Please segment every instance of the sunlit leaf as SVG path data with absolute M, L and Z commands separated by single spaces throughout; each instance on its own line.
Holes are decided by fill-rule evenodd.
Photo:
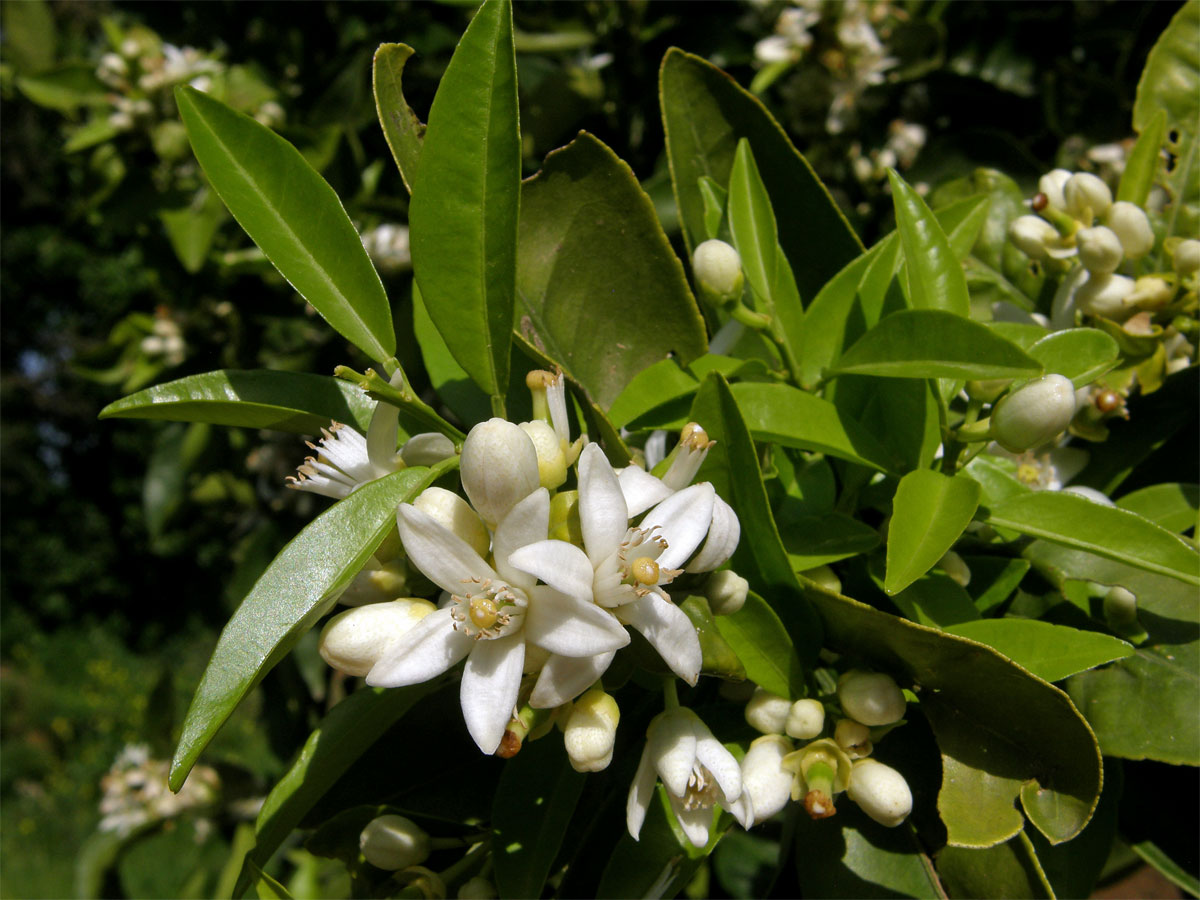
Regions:
M 905 475 L 899 483 L 893 502 L 893 513 L 888 527 L 887 566 L 884 589 L 890 595 L 902 590 L 926 572 L 953 546 L 971 520 L 978 505 L 981 491 L 979 483 L 967 477 L 951 477 L 929 470 L 915 470 Z

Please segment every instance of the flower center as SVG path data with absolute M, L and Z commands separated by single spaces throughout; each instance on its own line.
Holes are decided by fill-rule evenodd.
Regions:
M 688 782 L 683 802 L 683 808 L 688 811 L 711 808 L 719 799 L 718 793 L 719 789 L 717 782 L 704 765 L 696 764 L 693 769 Z
M 1037 466 L 1029 461 L 1018 465 L 1017 472 L 1018 480 L 1027 485 L 1036 485 L 1040 479 L 1040 472 Z
M 645 556 L 636 558 L 629 568 L 634 581 L 643 585 L 652 585 L 657 584 L 660 576 L 660 568 L 654 560 Z
M 519 630 L 522 625 L 527 601 L 520 592 L 501 582 L 494 582 L 490 579 L 476 579 L 463 582 L 477 585 L 479 589 L 468 591 L 464 596 L 452 595 L 452 627 L 477 640 L 490 640 L 511 634 Z
M 470 599 L 468 616 L 472 625 L 482 630 L 489 628 L 495 625 L 499 617 L 499 613 L 496 603 L 488 597 L 474 597 Z

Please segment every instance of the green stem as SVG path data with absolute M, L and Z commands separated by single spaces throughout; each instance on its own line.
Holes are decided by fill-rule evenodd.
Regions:
M 974 422 L 964 424 L 954 431 L 955 439 L 963 443 L 983 442 L 990 439 L 991 425 L 989 416 L 985 418 Z
M 409 381 L 397 362 L 395 371 L 400 371 L 404 383 L 398 388 L 391 385 L 388 380 L 370 368 L 361 374 L 347 366 L 336 366 L 334 373 L 335 377 L 354 383 L 378 401 L 391 403 L 434 431 L 444 434 L 458 445 L 466 438 L 462 432 L 443 418 L 433 409 L 408 388 Z
M 506 410 L 505 399 L 502 394 L 494 394 L 490 397 L 492 410 L 494 416 L 502 419 L 506 418 Z
M 664 705 L 667 710 L 671 710 L 678 709 L 680 705 L 678 699 L 676 682 L 673 676 L 672 677 L 664 678 L 663 683 Z

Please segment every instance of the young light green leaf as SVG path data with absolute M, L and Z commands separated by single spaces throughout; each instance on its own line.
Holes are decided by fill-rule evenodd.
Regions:
M 968 316 L 970 305 L 965 276 L 959 259 L 953 251 L 942 227 L 919 195 L 892 170 L 888 170 L 888 176 L 893 195 L 897 225 L 907 266 L 910 303 L 915 310 L 942 310 L 964 317 Z
M 1162 165 L 1162 151 L 1167 135 L 1167 113 L 1165 108 L 1159 108 L 1144 124 L 1136 143 L 1129 154 L 1125 168 L 1121 176 L 1116 199 L 1144 206 Z
M 703 204 L 704 213 L 705 239 L 715 239 L 719 237 L 720 228 L 725 215 L 727 192 L 725 188 L 709 176 L 705 175 L 699 178 L 698 185 Z
M 238 427 L 274 429 L 299 434 L 315 434 L 335 420 L 350 425 L 365 434 L 376 404 L 361 389 L 340 379 L 308 374 L 265 370 L 217 370 L 150 387 L 109 404 L 99 413 L 99 418 L 130 418 L 198 422 Z
M 340 334 L 377 362 L 395 355 L 395 338 L 388 301 L 382 283 L 335 192 L 292 145 L 255 120 L 188 86 L 179 86 L 174 95 L 194 152 L 211 184 L 242 227 L 286 279 Z
M 401 43 L 384 43 L 376 50 L 373 63 L 373 89 L 378 117 L 385 137 L 406 188 L 411 192 L 418 168 L 425 126 L 403 97 L 402 78 L 405 65 L 414 52 L 413 48 Z
M 287 545 L 264 572 L 225 627 L 187 713 L 170 772 L 170 786 L 177 791 L 200 753 L 251 688 L 278 662 L 329 607 L 394 526 L 396 506 L 413 497 L 458 462 L 456 457 L 430 469 L 420 467 L 403 470 L 365 485 L 321 514 Z
M 979 612 L 964 588 L 946 575 L 939 573 L 930 573 L 919 578 L 903 590 L 892 596 L 892 600 L 908 619 L 926 626 L 942 629 L 979 619 Z
M 490 399 L 478 387 L 456 361 L 429 316 L 418 287 L 414 281 L 412 288 L 413 314 L 413 332 L 420 349 L 426 372 L 436 393 L 451 411 L 464 423 L 482 422 L 491 417 Z
M 228 217 L 228 213 L 215 193 L 207 189 L 201 189 L 189 206 L 177 209 L 161 210 L 158 214 L 177 257 L 187 272 L 194 274 L 203 267 L 214 238 L 219 228 Z
M 999 619 L 980 619 L 944 627 L 946 631 L 991 646 L 1027 670 L 1047 681 L 1056 682 L 1078 673 L 1130 655 L 1134 650 L 1128 643 L 1103 633 L 1082 630 L 1031 619 L 1003 618 Z
M 1042 366 L 1017 346 L 994 333 L 984 325 L 952 313 L 930 309 L 899 310 L 887 316 L 849 348 L 833 368 L 833 374 L 865 374 L 886 377 L 922 378 L 979 379 L 1031 377 L 1041 373 Z
M 1195 548 L 1176 535 L 1132 512 L 1102 505 L 1070 493 L 1043 491 L 1012 496 L 987 509 L 986 521 L 990 524 L 1033 536 L 1195 585 L 1200 585 L 1200 559 Z
M 1071 379 L 1076 389 L 1089 384 L 1116 364 L 1120 351 L 1116 341 L 1106 333 L 1097 329 L 1079 327 L 1052 333 L 1040 339 L 1027 349 L 1028 355 L 1042 364 L 1046 372 L 1059 374 Z
M 506 0 L 488 0 L 477 12 L 458 45 L 439 86 L 430 111 L 418 170 L 413 180 L 409 214 L 414 272 L 428 311 L 454 357 L 499 410 L 507 388 L 515 285 L 517 232 L 521 171 L 515 58 L 510 5 Z
M 900 480 L 893 502 L 893 511 L 888 530 L 887 547 L 887 564 L 883 590 L 890 595 L 898 593 L 930 569 L 956 542 L 971 520 L 978 506 L 981 492 L 979 483 L 967 477 L 953 477 L 929 470 L 913 470 Z
M 630 421 L 664 403 L 690 395 L 698 389 L 699 382 L 690 375 L 682 371 L 672 358 L 655 363 L 635 375 L 613 402 L 608 412 L 609 420 L 618 428 L 627 425 Z
M 745 668 L 747 678 L 774 694 L 795 700 L 805 696 L 804 671 L 792 641 L 778 616 L 760 595 L 750 592 L 742 609 L 732 615 L 715 617 L 716 627 L 720 634 L 733 649 Z
M 1170 531 L 1180 533 L 1197 526 L 1197 513 L 1200 508 L 1200 485 L 1184 483 L 1165 483 L 1151 486 L 1137 490 L 1123 496 L 1116 501 L 1118 507 L 1136 513 Z

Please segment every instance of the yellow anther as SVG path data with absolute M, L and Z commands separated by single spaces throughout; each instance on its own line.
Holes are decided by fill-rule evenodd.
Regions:
M 680 438 L 680 444 L 687 448 L 699 450 L 704 448 L 710 444 L 708 436 L 706 432 L 698 423 L 690 422 L 685 425 L 681 431 Z
M 1031 463 L 1020 463 L 1017 468 L 1017 476 L 1018 480 L 1027 485 L 1034 485 L 1038 483 L 1040 479 L 1040 471 L 1038 467 Z
M 490 628 L 496 623 L 499 616 L 496 603 L 490 598 L 483 596 L 471 598 L 469 609 L 469 617 L 472 625 L 482 630 Z
M 660 567 L 654 560 L 648 557 L 639 557 L 633 561 L 630 567 L 631 574 L 635 581 L 644 585 L 653 585 L 658 583 L 660 575 Z
M 535 370 L 528 371 L 526 378 L 526 385 L 530 390 L 545 389 L 551 386 L 556 379 L 556 375 L 546 370 Z

